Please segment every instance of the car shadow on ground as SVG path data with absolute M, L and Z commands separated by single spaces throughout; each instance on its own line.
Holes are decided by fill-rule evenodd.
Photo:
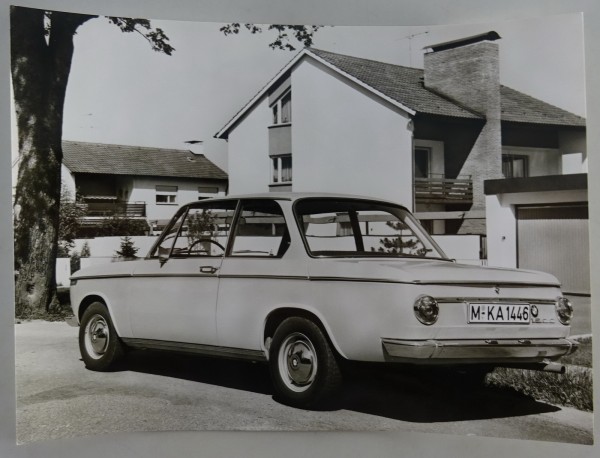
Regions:
M 446 422 L 513 417 L 559 411 L 558 407 L 542 402 L 509 388 L 500 388 L 481 385 L 474 386 L 451 383 L 445 378 L 435 378 L 370 366 L 366 368 L 355 369 L 345 378 L 343 388 L 334 402 L 321 410 L 348 410 L 403 421 L 420 423 Z M 136 351 L 129 352 L 123 370 L 159 375 L 267 395 L 274 395 L 267 364 L 209 358 L 192 355 L 175 354 L 155 351 Z

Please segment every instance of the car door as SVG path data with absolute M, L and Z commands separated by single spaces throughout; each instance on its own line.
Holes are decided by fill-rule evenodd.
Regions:
M 252 350 L 260 350 L 263 343 L 263 330 L 266 317 L 271 310 L 282 307 L 292 307 L 303 303 L 307 296 L 307 266 L 298 255 L 299 250 L 303 252 L 304 248 L 300 245 L 291 242 L 289 223 L 279 202 L 268 199 L 242 199 L 232 234 L 228 253 L 221 266 L 217 312 L 218 342 L 220 346 Z
M 133 283 L 135 290 L 131 295 L 137 299 L 130 301 L 129 308 L 133 336 L 137 339 L 154 340 L 210 345 L 216 345 L 216 305 L 220 270 L 237 202 L 229 200 L 220 202 L 203 202 L 191 205 L 176 217 L 159 241 L 150 257 L 140 262 L 133 274 Z

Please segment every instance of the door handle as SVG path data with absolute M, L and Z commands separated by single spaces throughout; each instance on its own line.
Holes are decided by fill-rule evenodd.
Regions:
M 217 267 L 211 266 L 201 266 L 199 269 L 201 273 L 213 274 L 219 270 Z

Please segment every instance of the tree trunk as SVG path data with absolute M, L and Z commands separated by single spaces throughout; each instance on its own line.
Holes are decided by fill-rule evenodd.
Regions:
M 66 13 L 46 13 L 40 10 L 11 7 L 11 32 L 12 76 L 18 132 L 19 166 L 14 204 L 15 224 L 15 267 L 17 271 L 15 306 L 17 316 L 27 315 L 34 311 L 47 311 L 55 293 L 55 261 L 57 252 L 62 158 L 62 124 L 65 95 L 73 52 L 73 37 L 77 28 L 82 24 L 93 17 Z M 48 25 L 49 35 L 45 32 Z

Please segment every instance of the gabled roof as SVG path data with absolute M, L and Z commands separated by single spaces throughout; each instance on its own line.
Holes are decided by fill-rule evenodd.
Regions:
M 424 70 L 355 57 L 312 48 L 307 48 L 299 53 L 216 134 L 216 138 L 227 138 L 229 132 L 258 101 L 269 91 L 270 87 L 274 84 L 303 58 L 307 57 L 315 59 L 341 75 L 369 90 L 374 94 L 403 109 L 411 115 L 420 114 L 467 119 L 484 120 L 485 116 L 438 93 L 424 87 Z M 501 86 L 501 120 L 510 122 L 562 126 L 584 127 L 586 119 L 505 86 Z
M 153 176 L 221 180 L 227 180 L 227 174 L 203 155 L 184 150 L 94 143 L 70 141 L 62 141 L 63 163 L 71 172 L 78 173 L 145 176 Z

